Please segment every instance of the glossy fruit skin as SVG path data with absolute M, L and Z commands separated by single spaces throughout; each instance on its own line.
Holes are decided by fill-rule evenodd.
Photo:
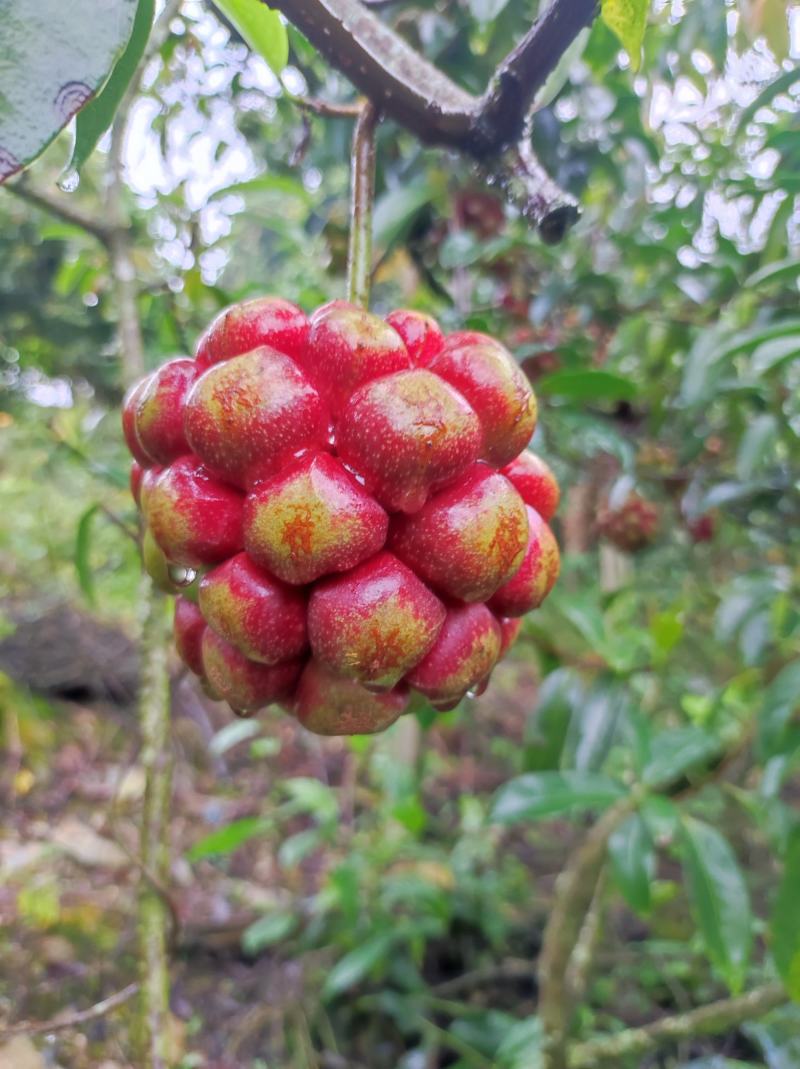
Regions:
M 201 372 L 214 364 L 265 345 L 296 359 L 301 359 L 305 351 L 310 327 L 307 316 L 296 305 L 279 297 L 268 296 L 249 300 L 225 309 L 211 324 L 198 343 L 195 359 Z
M 307 649 L 306 600 L 302 592 L 285 584 L 260 568 L 244 553 L 239 553 L 206 574 L 199 584 L 199 607 L 209 626 L 251 660 L 273 665 L 299 657 Z
M 527 506 L 528 526 L 528 542 L 522 563 L 512 577 L 496 591 L 488 603 L 490 608 L 501 617 L 520 617 L 538 607 L 550 592 L 558 577 L 560 569 L 560 558 L 557 543 L 551 530 L 536 510 Z
M 489 676 L 499 657 L 501 645 L 501 629 L 496 619 L 483 603 L 450 609 L 434 645 L 425 657 L 407 676 L 407 684 L 435 702 L 449 702 L 461 698 Z
M 475 332 L 461 332 L 449 336 L 442 350 L 431 362 L 430 368 L 456 388 L 473 407 L 481 423 L 484 437 L 481 458 L 498 467 L 510 463 L 530 441 L 536 426 L 537 418 L 536 400 L 524 375 L 506 349 L 492 338 Z
M 215 695 L 229 703 L 233 710 L 239 714 L 252 713 L 274 702 L 286 701 L 292 694 L 303 667 L 303 662 L 299 659 L 270 666 L 250 660 L 208 627 L 204 631 L 201 644 L 203 673 Z
M 549 522 L 556 513 L 560 500 L 560 489 L 551 469 L 538 455 L 529 450 L 525 450 L 503 468 L 502 472 L 516 488 L 526 505 L 534 508 L 545 521 Z
M 433 317 L 421 312 L 405 309 L 400 309 L 389 314 L 385 319 L 397 332 L 404 341 L 412 364 L 418 367 L 427 367 L 444 346 L 444 335 Z
M 414 573 L 390 553 L 382 552 L 343 576 L 326 579 L 316 586 L 310 597 L 308 615 L 309 638 L 314 656 L 335 674 L 380 688 L 390 689 L 416 664 L 423 658 L 435 642 L 446 615 L 443 604 Z
M 149 467 L 153 462 L 145 450 L 138 436 L 136 425 L 136 409 L 139 400 L 148 386 L 151 376 L 148 375 L 131 386 L 126 393 L 122 403 L 121 418 L 123 434 L 127 446 L 135 461 L 143 468 Z
M 183 457 L 157 475 L 151 488 L 144 497 L 145 482 L 142 486 L 145 514 L 156 541 L 171 562 L 191 567 L 214 564 L 226 559 L 243 548 L 243 519 L 244 497 L 234 488 L 212 477 L 204 467 L 191 457 Z
M 340 461 L 324 451 L 307 454 L 272 479 L 264 482 L 246 499 L 244 521 L 245 548 L 251 559 L 289 584 L 307 584 L 328 573 L 346 571 L 377 553 L 385 543 L 389 520 L 387 514 L 344 467 Z
M 452 598 L 469 603 L 486 600 L 517 571 L 525 555 L 528 533 L 526 508 L 519 494 L 505 477 L 484 464 L 477 464 L 454 486 L 432 497 L 420 511 L 412 516 L 395 518 L 390 536 L 390 547 L 394 553 L 435 589 Z
M 634 553 L 643 550 L 654 542 L 657 536 L 660 520 L 660 513 L 657 505 L 636 493 L 630 493 L 621 506 L 612 509 L 608 504 L 598 512 L 597 529 L 601 536 L 624 552 Z
M 202 653 L 202 642 L 203 634 L 206 628 L 206 621 L 199 607 L 191 601 L 184 597 L 178 596 L 175 603 L 174 622 L 173 626 L 176 649 L 183 662 L 193 673 L 199 676 L 203 674 Z
M 383 375 L 409 368 L 411 361 L 403 340 L 387 322 L 364 310 L 338 301 L 325 306 L 313 315 L 304 365 L 308 375 L 334 412 L 339 411 L 357 388 Z
M 322 735 L 342 735 L 371 734 L 385 730 L 404 712 L 408 702 L 408 689 L 404 688 L 377 694 L 369 691 L 355 681 L 335 675 L 313 658 L 308 662 L 297 685 L 292 711 L 302 725 L 314 733 Z
M 345 407 L 338 428 L 338 448 L 343 460 L 364 477 L 366 489 L 389 511 L 412 513 L 420 510 L 433 491 L 452 482 L 473 464 L 481 447 L 481 429 L 475 413 L 459 394 L 437 376 L 424 369 L 412 369 L 385 376 L 367 384 L 356 391 Z
M 186 436 L 193 450 L 212 474 L 243 489 L 252 489 L 257 482 L 275 474 L 301 450 L 322 445 L 327 441 L 329 416 L 320 396 L 294 361 L 276 350 L 264 346 L 215 365 L 199 378 L 187 397 L 184 412 Z
M 187 393 L 198 376 L 198 369 L 193 359 L 186 358 L 176 358 L 164 364 L 147 379 L 144 389 L 136 396 L 131 405 L 136 436 L 150 462 L 165 465 L 190 451 L 183 427 L 183 407 Z
M 225 701 L 241 716 L 276 703 L 309 730 L 324 735 L 382 732 L 403 713 L 413 692 L 442 712 L 486 690 L 493 668 L 520 632 L 520 614 L 546 597 L 558 571 L 558 550 L 548 522 L 558 503 L 558 487 L 547 465 L 533 454 L 521 454 L 535 428 L 537 404 L 523 376 L 501 344 L 472 330 L 445 336 L 433 318 L 402 308 L 383 319 L 336 299 L 309 316 L 288 301 L 269 296 L 234 306 L 217 317 L 200 340 L 194 361 L 178 356 L 128 391 L 122 428 L 134 458 L 130 488 L 141 512 L 144 562 L 160 588 L 177 595 L 174 628 L 177 651 L 210 699 Z

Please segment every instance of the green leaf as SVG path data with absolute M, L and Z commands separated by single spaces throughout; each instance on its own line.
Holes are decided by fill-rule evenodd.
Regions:
M 490 818 L 497 823 L 512 824 L 521 821 L 542 819 L 562 814 L 604 808 L 624 796 L 626 792 L 623 786 L 609 777 L 598 773 L 546 771 L 521 775 L 511 780 L 497 792 Z
M 496 1069 L 541 1069 L 543 1062 L 543 1038 L 541 1020 L 537 1017 L 531 1017 L 518 1021 L 509 1027 L 496 1053 Z
M 785 666 L 772 681 L 764 692 L 762 708 L 758 720 L 758 743 L 759 755 L 762 760 L 784 752 L 791 744 L 792 737 L 789 728 L 793 715 L 800 710 L 800 659 Z
M 653 787 L 665 787 L 696 765 L 707 760 L 719 750 L 719 744 L 714 737 L 698 728 L 686 727 L 663 732 L 655 736 L 652 742 L 652 755 L 642 773 L 643 783 Z
M 257 720 L 251 719 L 237 719 L 226 725 L 216 733 L 211 740 L 209 746 L 210 752 L 218 756 L 223 754 L 233 747 L 241 742 L 251 738 L 260 732 L 260 726 Z
M 190 861 L 195 861 L 214 856 L 227 854 L 231 853 L 248 840 L 260 834 L 264 830 L 265 825 L 262 819 L 257 817 L 247 817 L 236 821 L 210 834 L 193 845 L 186 854 Z
M 634 814 L 614 832 L 609 840 L 608 849 L 612 872 L 616 883 L 628 904 L 635 910 L 641 913 L 647 913 L 652 905 L 651 887 L 655 872 L 655 854 L 652 840 L 645 821 L 639 814 Z
M 798 892 L 800 888 L 800 827 L 796 827 L 791 835 L 786 856 L 783 875 L 773 909 L 770 924 L 770 931 L 772 954 L 778 971 L 791 997 L 800 1002 L 800 911 L 798 907 Z
M 558 769 L 573 710 L 582 692 L 579 676 L 569 669 L 561 668 L 548 675 L 539 689 L 535 706 L 525 725 L 525 768 L 531 772 Z
M 242 936 L 242 949 L 248 954 L 256 954 L 266 947 L 281 941 L 291 934 L 297 928 L 297 917 L 294 913 L 284 912 L 277 912 L 267 914 L 251 924 L 244 932 Z
M 790 280 L 796 280 L 800 278 L 800 261 L 795 257 L 790 257 L 783 260 L 767 264 L 750 275 L 742 284 L 742 288 L 749 291 L 760 285 L 772 282 Z
M 737 456 L 736 465 L 738 478 L 744 482 L 752 479 L 763 463 L 774 451 L 778 435 L 778 426 L 776 418 L 768 413 L 763 413 L 752 420 L 740 444 Z
M 66 171 L 79 172 L 104 133 L 110 126 L 130 82 L 143 56 L 154 18 L 154 0 L 139 0 L 130 38 L 123 52 L 102 89 L 78 114 L 72 155 Z
M 682 823 L 681 836 L 687 890 L 695 919 L 712 964 L 734 994 L 742 990 L 752 945 L 752 918 L 748 890 L 733 850 L 725 838 L 711 826 L 687 817 Z
M 214 0 L 215 5 L 234 26 L 252 50 L 263 57 L 274 73 L 280 75 L 288 61 L 288 39 L 286 29 L 278 12 L 270 9 L 258 0 Z
M 767 85 L 757 97 L 740 113 L 735 132 L 736 138 L 742 134 L 760 109 L 768 106 L 775 97 L 788 91 L 800 78 L 800 69 L 795 67 L 784 72 Z
M 389 247 L 406 235 L 411 228 L 416 217 L 423 208 L 430 203 L 433 197 L 433 190 L 424 182 L 415 184 L 398 187 L 387 191 L 377 200 L 373 216 L 374 241 L 378 247 Z
M 637 395 L 637 386 L 632 380 L 607 371 L 595 370 L 584 371 L 564 371 L 545 376 L 537 381 L 536 392 L 545 395 L 562 397 L 571 400 L 583 401 L 602 400 L 631 400 Z
M 95 604 L 95 594 L 94 575 L 91 565 L 90 557 L 91 553 L 91 540 L 93 520 L 100 509 L 100 504 L 93 504 L 82 514 L 77 525 L 74 556 L 74 562 L 80 588 L 89 603 Z
M 354 949 L 348 953 L 335 964 L 328 974 L 322 989 L 323 998 L 330 999 L 350 989 L 363 979 L 388 953 L 395 938 L 393 930 L 376 934 L 362 942 Z
M 602 0 L 601 13 L 604 22 L 616 35 L 628 53 L 634 71 L 639 70 L 642 48 L 650 4 L 648 0 Z
M 35 159 L 66 124 L 102 86 L 131 35 L 137 8 L 136 0 L 112 0 L 101 5 L 94 0 L 0 0 L 0 183 Z

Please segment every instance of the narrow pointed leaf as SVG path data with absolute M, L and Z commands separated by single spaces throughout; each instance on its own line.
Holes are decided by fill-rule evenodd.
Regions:
M 492 811 L 492 818 L 496 823 L 511 824 L 521 821 L 542 819 L 564 814 L 604 808 L 627 794 L 625 788 L 613 779 L 600 773 L 544 771 L 522 775 L 510 781 L 497 793 Z

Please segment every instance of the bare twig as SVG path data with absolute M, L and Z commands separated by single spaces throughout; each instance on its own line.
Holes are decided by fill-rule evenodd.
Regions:
M 291 101 L 301 109 L 323 117 L 346 118 L 358 118 L 363 109 L 364 102 L 342 103 L 331 102 L 319 99 L 299 96 L 290 96 Z
M 448 996 L 458 995 L 476 988 L 504 982 L 512 982 L 520 980 L 534 981 L 534 972 L 530 961 L 523 959 L 508 959 L 498 965 L 475 969 L 446 981 L 433 985 L 432 989 L 437 995 Z
M 0 1042 L 19 1035 L 27 1035 L 46 1034 L 58 1031 L 77 1028 L 81 1025 L 104 1017 L 131 999 L 139 990 L 139 983 L 131 983 L 120 991 L 84 1010 L 72 1012 L 63 1012 L 48 1021 L 26 1021 L 0 1029 Z
M 348 299 L 354 304 L 368 307 L 371 276 L 372 250 L 372 215 L 374 196 L 375 166 L 375 135 L 379 116 L 373 105 L 367 101 L 360 112 L 353 135 L 351 169 L 350 231 L 348 255 Z
M 612 1061 L 618 1063 L 622 1058 L 639 1057 L 654 1050 L 663 1043 L 704 1035 L 716 1035 L 747 1020 L 755 1019 L 788 1002 L 788 995 L 780 983 L 770 983 L 757 988 L 742 996 L 721 1000 L 688 1012 L 661 1019 L 641 1028 L 633 1028 L 611 1036 L 576 1044 L 570 1052 L 568 1060 L 569 1069 L 593 1069 L 602 1063 Z
M 90 216 L 70 202 L 69 197 L 54 194 L 44 190 L 34 188 L 25 176 L 4 186 L 7 191 L 94 237 L 107 248 L 111 239 L 111 227 L 104 222 Z

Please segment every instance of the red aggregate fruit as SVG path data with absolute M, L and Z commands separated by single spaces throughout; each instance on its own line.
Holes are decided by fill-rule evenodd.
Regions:
M 174 617 L 174 635 L 176 648 L 181 659 L 192 672 L 199 676 L 203 674 L 202 651 L 202 642 L 203 634 L 206 628 L 206 621 L 199 607 L 184 597 L 176 597 Z
M 299 451 L 326 442 L 328 433 L 328 414 L 320 396 L 294 361 L 276 350 L 263 346 L 250 352 L 213 366 L 198 379 L 187 398 L 184 413 L 186 434 L 191 447 L 214 475 L 249 490 L 259 481 L 274 474 Z
M 390 553 L 381 553 L 345 575 L 324 580 L 314 589 L 309 602 L 308 622 L 311 647 L 317 659 L 338 675 L 387 689 L 395 685 L 405 673 L 422 659 L 435 642 L 446 615 L 444 606 L 415 574 Z
M 503 469 L 503 473 L 517 489 L 525 504 L 535 509 L 544 520 L 549 522 L 556 513 L 560 499 L 560 492 L 558 484 L 549 466 L 537 455 L 529 450 L 525 450 Z
M 347 464 L 364 477 L 366 488 L 390 511 L 417 512 L 433 490 L 452 481 L 474 463 L 481 445 L 481 428 L 475 413 L 461 396 L 437 376 L 424 369 L 413 369 L 380 378 L 358 389 L 346 406 L 339 424 L 338 443 L 340 454 Z
M 300 656 L 307 648 L 306 610 L 305 597 L 302 592 L 285 584 L 254 564 L 245 553 L 239 553 L 203 576 L 199 586 L 199 606 L 209 626 L 251 660 L 269 664 L 276 664 Z
M 235 489 L 213 478 L 204 467 L 191 457 L 183 457 L 158 474 L 145 499 L 143 486 L 144 511 L 156 541 L 171 562 L 191 567 L 216 563 L 229 557 L 243 547 L 243 495 Z
M 194 360 L 187 358 L 176 358 L 165 363 L 148 378 L 144 388 L 131 402 L 136 436 L 148 458 L 150 463 L 166 464 L 191 451 L 184 433 L 183 418 L 183 406 L 186 395 L 199 373 Z
M 522 563 L 513 576 L 497 590 L 489 602 L 489 606 L 499 615 L 507 617 L 519 617 L 539 606 L 552 589 L 560 571 L 560 558 L 557 543 L 550 528 L 536 511 L 528 506 L 528 542 Z
M 216 317 L 200 340 L 195 359 L 174 358 L 136 384 L 123 401 L 123 431 L 132 455 L 131 490 L 141 513 L 143 564 L 159 588 L 177 596 L 174 623 L 175 647 L 205 693 L 243 716 L 276 703 L 310 731 L 327 736 L 384 731 L 404 712 L 414 691 L 441 712 L 485 691 L 495 665 L 517 637 L 523 613 L 540 604 L 558 575 L 558 548 L 548 523 L 558 505 L 558 484 L 544 461 L 524 450 L 536 426 L 536 402 L 528 384 L 504 347 L 486 335 L 467 331 L 446 336 L 430 315 L 401 308 L 383 319 L 339 299 L 310 315 L 279 297 L 263 297 L 231 307 Z
M 304 663 L 299 659 L 275 665 L 267 665 L 250 660 L 232 645 L 219 636 L 210 628 L 205 629 L 202 639 L 202 663 L 204 674 L 214 694 L 227 701 L 234 711 L 243 714 L 254 712 L 274 702 L 284 702 L 290 698 Z
M 512 461 L 528 443 L 535 429 L 537 417 L 536 400 L 525 376 L 506 349 L 491 337 L 474 332 L 462 332 L 450 335 L 441 351 L 430 364 L 430 368 L 461 392 L 477 413 L 484 435 L 482 458 L 499 468 Z
M 390 313 L 385 320 L 394 328 L 404 341 L 411 361 L 416 366 L 426 367 L 441 350 L 444 344 L 444 335 L 435 320 L 427 314 L 413 310 L 401 309 Z
M 398 689 L 378 694 L 369 691 L 355 681 L 337 676 L 313 659 L 307 665 L 298 683 L 293 711 L 298 719 L 308 730 L 321 735 L 340 735 L 369 734 L 383 731 L 398 719 L 408 705 L 408 691 Z
M 200 369 L 205 370 L 213 364 L 248 352 L 265 345 L 296 359 L 301 359 L 305 350 L 309 329 L 308 317 L 296 305 L 279 297 L 263 297 L 250 300 L 226 309 L 213 321 L 198 343 L 195 359 Z
M 632 491 L 620 506 L 614 507 L 607 503 L 598 513 L 597 528 L 601 536 L 623 551 L 632 553 L 640 551 L 652 543 L 657 536 L 660 518 L 657 505 Z
M 410 367 L 411 363 L 407 349 L 401 337 L 388 323 L 363 309 L 348 305 L 344 302 L 334 302 L 312 315 L 308 346 L 303 363 L 316 386 L 336 411 L 358 387 L 375 378 Z
M 407 675 L 407 683 L 434 702 L 449 702 L 461 697 L 479 685 L 491 672 L 499 656 L 501 645 L 501 629 L 495 618 L 484 604 L 479 603 L 450 610 L 434 645 L 423 660 Z
M 528 534 L 526 507 L 518 493 L 505 477 L 483 464 L 478 464 L 454 486 L 431 498 L 421 510 L 413 516 L 395 518 L 390 538 L 390 547 L 394 553 L 435 589 L 464 602 L 485 601 L 518 570 L 525 553 Z

